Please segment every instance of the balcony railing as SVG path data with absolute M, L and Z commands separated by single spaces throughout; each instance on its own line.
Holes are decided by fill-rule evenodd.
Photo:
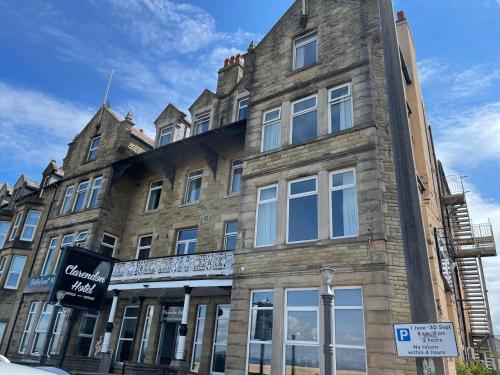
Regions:
M 232 251 L 224 251 L 222 252 L 215 252 L 157 258 L 130 261 L 115 263 L 113 271 L 111 281 L 120 281 L 164 278 L 189 278 L 195 276 L 214 276 L 221 275 L 228 276 L 233 273 L 234 255 Z
M 450 195 L 453 195 L 464 194 L 465 191 L 463 181 L 463 176 L 462 176 L 458 174 L 456 175 L 452 175 L 446 176 L 446 180 L 450 193 Z

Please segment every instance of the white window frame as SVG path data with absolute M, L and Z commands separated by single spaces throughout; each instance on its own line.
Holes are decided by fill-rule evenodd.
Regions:
M 138 363 L 142 363 L 145 361 L 141 361 L 141 356 L 144 349 L 147 351 L 151 334 L 151 328 L 154 312 L 154 305 L 148 305 L 146 311 L 146 313 L 144 321 L 143 331 L 141 337 L 141 342 L 137 361 Z
M 273 340 L 270 341 L 252 340 L 251 337 L 252 321 L 253 311 L 258 310 L 256 311 L 263 310 L 271 310 L 273 313 L 273 328 L 274 326 L 274 309 L 275 305 L 274 300 L 274 289 L 261 289 L 263 290 L 257 289 L 259 290 L 252 290 L 250 297 L 250 303 L 248 324 L 247 345 L 246 361 L 246 365 L 245 370 L 247 375 L 249 372 L 249 362 L 250 348 L 251 344 L 259 344 L 270 345 L 272 346 Z M 253 297 L 255 293 L 269 293 L 269 292 L 273 294 L 273 307 L 253 307 Z
M 198 170 L 193 170 L 188 172 L 187 176 L 185 192 L 184 197 L 184 204 L 195 204 L 200 202 L 201 198 L 201 191 L 202 187 L 200 183 L 200 195 L 198 199 L 199 200 L 192 201 L 188 201 L 188 196 L 190 185 L 194 180 L 200 179 L 202 184 L 203 180 L 203 173 L 204 173 L 203 169 L 196 169 Z
M 354 127 L 354 110 L 352 92 L 352 83 L 348 82 L 350 83 L 343 84 L 332 88 L 328 90 L 328 129 L 328 133 L 332 134 L 336 134 L 338 133 L 333 133 L 332 129 L 331 108 L 333 105 L 341 103 L 346 101 L 351 100 L 351 117 L 352 123 L 350 128 Z M 343 96 L 339 98 L 331 99 L 331 93 L 334 91 L 344 88 L 344 87 L 348 87 L 348 94 Z
M 227 243 L 228 237 L 235 237 L 237 243 L 238 231 L 237 229 L 235 232 L 228 232 L 228 224 L 232 223 L 236 223 L 237 227 L 239 223 L 237 219 L 234 220 L 227 220 L 224 224 L 224 240 L 223 249 L 224 251 L 228 251 L 237 250 L 235 249 L 228 249 L 227 247 Z
M 100 314 L 92 314 L 88 312 L 85 312 L 80 322 L 80 327 L 79 325 L 77 336 L 77 340 L 82 337 L 85 338 L 91 338 L 91 342 L 89 350 L 87 357 L 90 357 L 92 353 L 92 349 L 94 341 L 94 337 L 98 321 L 99 315 Z M 95 322 L 92 334 L 85 334 L 81 333 L 81 324 L 84 320 L 86 317 L 90 317 L 95 318 Z
M 118 242 L 118 237 L 110 234 L 106 232 L 104 232 L 101 241 L 101 246 L 103 246 L 107 248 L 112 250 L 112 257 L 114 257 L 115 256 L 116 246 Z M 112 247 L 111 245 L 104 242 L 104 236 L 107 236 L 114 239 L 114 244 Z
M 49 354 L 56 354 L 59 352 L 58 349 L 59 341 L 61 337 L 62 333 L 62 328 L 64 324 L 65 316 L 64 310 L 61 308 L 59 309 L 58 309 L 55 321 L 49 344 Z
M 229 193 L 230 195 L 234 195 L 241 194 L 242 181 L 243 167 L 243 160 L 239 159 L 238 159 L 231 161 L 231 169 L 230 184 Z M 233 191 L 233 183 L 234 173 L 236 169 L 241 169 L 240 182 L 240 191 L 234 192 Z
M 100 135 L 91 139 L 89 150 L 88 152 L 86 161 L 91 161 L 96 160 L 97 156 L 97 151 L 99 149 L 101 142 L 101 135 Z M 96 151 L 95 156 L 95 157 L 91 159 L 90 157 L 92 153 L 92 152 Z M 99 140 L 99 145 L 95 146 L 94 147 L 94 142 L 97 140 Z
M 54 257 L 55 258 L 59 243 L 59 235 L 50 238 L 46 256 L 40 274 L 40 276 L 44 276 L 50 274 L 52 267 Z M 50 262 L 52 264 L 49 264 L 49 260 Z M 56 258 L 59 259 L 59 257 Z M 48 267 L 47 269 L 45 268 Z
M 286 243 L 288 244 L 303 243 L 317 241 L 319 238 L 319 225 L 320 221 L 319 214 L 319 198 L 318 179 L 318 175 L 313 175 L 315 176 L 310 176 L 288 181 L 287 192 L 287 203 L 286 226 Z M 317 205 L 316 209 L 318 217 L 318 225 L 317 229 L 316 238 L 314 239 L 295 241 L 289 241 L 289 225 L 290 203 L 291 199 L 295 199 L 309 196 L 316 195 L 317 197 Z M 291 186 L 293 183 L 310 180 L 314 179 L 316 182 L 316 189 L 313 191 L 297 194 L 291 195 Z
M 7 322 L 3 321 L 0 321 L 0 344 L 2 343 L 5 333 L 7 326 Z
M 198 370 L 193 369 L 194 362 L 195 358 L 196 348 L 198 346 L 202 347 L 203 343 L 203 333 L 202 331 L 201 337 L 201 341 L 197 341 L 198 332 L 200 327 L 200 321 L 204 322 L 203 328 L 205 328 L 207 310 L 207 305 L 205 304 L 200 304 L 197 308 L 197 313 L 196 317 L 195 328 L 193 338 L 193 347 L 191 355 L 190 373 L 191 372 L 198 373 Z M 200 318 L 200 310 L 204 307 L 205 309 L 205 314 L 203 318 Z
M 228 330 L 227 335 L 229 338 L 229 324 L 231 311 L 230 309 L 231 305 L 229 304 L 217 304 L 216 309 L 215 323 L 214 328 L 211 358 L 210 365 L 210 374 L 222 375 L 226 372 L 220 372 L 212 371 L 213 365 L 214 355 L 216 350 L 216 346 L 225 346 L 226 348 L 226 366 L 227 364 L 227 354 L 228 342 L 225 343 L 227 344 L 220 344 L 216 343 L 217 334 L 217 330 L 219 325 L 219 321 L 222 320 L 218 314 L 219 308 L 225 306 L 229 308 L 228 326 Z
M 280 147 L 281 141 L 281 129 L 282 125 L 281 121 L 282 113 L 282 107 L 278 107 L 264 112 L 263 116 L 263 120 L 261 132 L 261 142 L 260 151 L 263 152 L 269 152 L 273 150 L 275 150 Z M 264 150 L 265 130 L 266 127 L 271 126 L 277 124 L 275 123 L 280 123 L 279 132 L 278 131 L 279 136 L 279 140 L 278 145 L 275 149 Z M 276 119 L 268 120 L 266 122 L 266 115 L 276 111 L 278 111 L 278 116 Z
M 74 237 L 73 242 L 76 246 L 77 245 L 81 246 L 86 240 L 88 235 L 88 231 L 84 230 L 86 231 L 82 231 L 78 232 L 76 236 Z M 80 238 L 81 237 L 83 238 Z
M 313 65 L 317 63 L 319 58 L 319 54 L 318 31 L 316 30 L 309 33 L 295 37 L 293 43 L 293 71 L 303 69 Z M 315 41 L 316 43 L 316 59 L 315 63 L 309 65 L 305 65 L 297 68 L 296 63 L 297 49 L 307 45 Z M 305 39 L 305 38 L 309 36 L 313 36 L 313 34 L 317 34 L 313 38 Z M 306 39 L 303 41 L 297 44 L 297 40 Z
M 84 194 L 83 196 L 83 200 L 82 205 L 79 211 L 76 212 L 81 212 L 86 206 L 87 196 L 90 185 L 90 180 L 86 180 L 79 183 L 76 191 L 76 195 L 73 204 L 72 211 L 75 212 L 76 206 L 78 199 L 79 194 Z M 85 184 L 87 184 L 87 186 L 85 189 L 81 189 L 81 186 Z
M 97 177 L 93 180 L 92 187 L 90 191 L 90 195 L 87 204 L 87 208 L 94 208 L 97 203 L 102 185 L 103 177 L 104 176 L 100 176 L 98 177 Z M 91 203 L 93 198 L 95 194 L 95 202 L 94 206 L 91 207 Z M 98 185 L 98 186 L 95 185 L 99 184 Z
M 270 203 L 276 203 L 276 210 L 280 209 L 278 208 L 279 188 L 277 183 L 258 188 L 257 195 L 256 219 L 255 223 L 254 242 L 254 247 L 258 248 L 259 247 L 263 247 L 274 246 L 277 242 L 277 237 L 275 242 L 271 244 L 267 244 L 257 245 L 257 240 L 259 217 L 260 205 Z M 276 197 L 272 199 L 260 200 L 262 190 L 270 189 L 271 188 L 276 188 Z M 276 230 L 278 230 L 278 219 L 277 217 Z
M 61 206 L 59 214 L 62 215 L 67 213 L 71 211 L 71 203 L 70 201 L 73 195 L 74 191 L 74 184 L 73 184 L 66 187 L 65 195 Z M 68 207 L 66 207 L 66 206 L 68 203 Z M 66 210 L 65 211 L 65 206 L 66 208 Z
M 131 341 L 133 342 L 136 338 L 134 333 L 134 337 L 130 339 L 121 337 L 125 320 L 128 319 L 135 319 L 136 321 L 136 325 L 134 331 L 136 334 L 137 330 L 137 326 L 140 316 L 139 317 L 140 311 L 140 307 L 138 306 L 132 305 L 128 305 L 124 307 L 123 313 L 122 320 L 118 338 L 117 341 L 115 353 L 115 361 L 119 363 L 124 363 L 119 361 L 118 360 L 118 350 L 120 346 L 120 342 L 123 341 Z M 130 308 L 134 308 L 138 309 L 138 313 L 137 317 L 134 318 L 130 317 L 126 317 L 126 310 Z M 134 353 L 131 353 L 131 357 L 132 355 Z
M 3 240 L 0 240 L 0 250 L 2 249 L 7 239 L 8 234 L 10 225 L 10 222 L 8 221 L 2 221 L 4 220 L 0 221 L 0 225 L 3 224 L 5 228 L 5 232 L 3 236 Z
M 37 210 L 29 210 L 26 216 L 22 232 L 21 233 L 20 240 L 25 241 L 32 242 L 36 234 L 37 227 L 41 216 L 41 211 Z M 35 215 L 38 214 L 38 217 L 35 224 L 31 224 L 27 222 L 30 217 L 30 215 Z M 31 237 L 25 237 L 25 234 L 26 228 L 33 228 L 33 233 L 32 231 Z
M 340 345 L 336 343 L 335 332 L 335 326 L 334 328 L 334 334 L 333 339 L 334 343 L 334 351 L 336 354 L 336 349 L 339 348 L 353 349 L 364 350 L 365 354 L 365 366 L 366 370 L 365 374 L 368 374 L 367 356 L 366 347 L 366 326 L 364 308 L 364 297 L 363 288 L 360 286 L 347 286 L 343 287 L 337 287 L 333 288 L 334 292 L 337 290 L 346 289 L 359 289 L 361 292 L 361 306 L 336 306 L 334 303 L 334 317 L 333 324 L 335 325 L 335 310 L 362 310 L 363 326 L 364 330 L 363 334 L 364 340 L 364 346 L 352 345 Z M 335 374 L 336 372 L 336 362 L 335 364 Z
M 202 134 L 211 130 L 211 112 L 204 112 L 206 113 L 201 113 L 197 115 L 196 114 L 194 125 L 194 135 L 197 135 Z M 203 123 L 207 122 L 208 120 L 208 128 L 205 132 L 198 133 L 198 127 Z
M 249 97 L 247 96 L 240 99 L 238 99 L 237 114 L 237 121 L 239 121 L 244 120 L 240 118 L 240 111 L 245 108 L 247 109 L 247 119 L 248 117 L 249 101 Z M 245 101 L 247 101 L 246 105 L 240 105 Z
M 26 263 L 27 256 L 15 255 L 14 255 L 10 263 L 8 272 L 4 282 L 4 289 L 9 289 L 16 290 L 19 286 Z M 22 269 L 20 272 L 16 271 L 12 271 L 12 267 L 14 263 L 15 258 L 22 258 L 24 259 Z M 7 285 L 7 284 L 9 277 L 12 273 L 17 273 L 18 277 L 17 282 L 15 286 L 11 286 Z
M 317 288 L 286 288 L 284 292 L 285 292 L 284 304 L 284 316 L 283 345 L 283 349 L 282 353 L 283 357 L 282 361 L 283 365 L 283 374 L 286 374 L 286 349 L 287 345 L 294 345 L 305 346 L 318 347 L 319 360 L 320 372 L 321 370 L 321 326 L 320 319 L 321 297 L 321 291 Z M 316 342 L 312 341 L 294 341 L 288 342 L 287 336 L 288 336 L 288 311 L 317 311 L 317 332 L 318 336 Z M 309 306 L 294 306 L 290 308 L 288 306 L 288 291 L 312 291 L 318 291 L 318 303 L 317 307 Z
M 151 251 L 153 239 L 153 233 L 148 234 L 140 235 L 138 238 L 136 250 L 136 254 L 135 258 L 136 260 L 139 259 L 139 254 L 141 250 L 149 249 L 149 255 L 151 255 Z M 140 246 L 141 240 L 142 239 L 147 237 L 151 237 L 151 244 L 148 246 Z
M 179 229 L 177 232 L 177 238 L 175 248 L 176 255 L 188 255 L 189 245 L 190 244 L 194 242 L 197 248 L 198 231 L 198 227 L 190 227 L 192 228 L 187 228 Z M 189 231 L 190 230 L 196 230 L 196 237 L 195 239 L 183 240 L 179 240 L 179 239 L 181 232 L 185 231 Z M 181 254 L 178 253 L 178 248 L 179 244 L 183 244 L 183 253 Z
M 0 258 L 0 281 L 1 281 L 3 273 L 4 273 L 7 261 L 7 256 L 5 255 Z
M 175 126 L 173 125 L 168 125 L 161 128 L 159 133 L 158 144 L 157 146 L 159 147 L 164 146 L 170 144 L 174 142 L 174 132 Z M 170 142 L 165 144 L 162 144 L 162 138 L 168 134 L 169 132 L 170 134 Z
M 146 203 L 145 212 L 153 212 L 158 210 L 160 206 L 163 187 L 163 179 L 159 179 L 151 182 L 149 188 L 148 195 Z M 160 190 L 160 200 L 158 204 L 158 207 L 153 209 L 148 209 L 150 201 L 152 195 L 152 191 Z M 153 183 L 154 184 L 158 182 L 161 182 L 161 185 L 153 187 Z
M 37 323 L 35 327 L 33 339 L 31 345 L 31 349 L 30 353 L 33 355 L 37 355 L 42 353 L 35 351 L 35 347 L 37 336 L 40 335 L 45 334 L 45 337 L 42 343 L 42 352 L 43 350 L 44 343 L 47 337 L 48 331 L 48 324 L 46 330 L 41 330 L 38 328 L 44 316 L 48 316 L 48 321 L 50 321 L 52 313 L 53 313 L 54 309 L 53 305 L 49 304 L 48 302 L 44 302 L 42 309 L 38 317 Z M 50 350 L 50 344 L 49 347 Z M 55 324 L 54 327 L 55 329 Z
M 9 241 L 13 241 L 15 238 L 21 222 L 23 217 L 24 211 L 19 211 L 21 212 L 18 212 L 14 221 L 12 227 L 9 238 Z
M 54 266 L 53 272 L 57 271 L 57 265 L 58 267 L 60 257 L 62 253 L 62 249 L 64 246 L 68 246 L 74 243 L 74 241 L 75 237 L 73 233 L 68 233 L 70 234 L 63 235 L 59 249 L 58 255 L 55 263 Z M 69 237 L 71 237 L 71 242 L 65 243 L 65 239 Z M 86 232 L 81 232 L 77 234 L 84 233 Z M 86 239 L 82 240 L 85 241 L 85 240 Z
M 30 308 L 28 312 L 28 316 L 23 331 L 19 345 L 18 349 L 18 353 L 25 354 L 28 349 L 29 345 L 29 339 L 34 326 L 36 317 L 38 313 L 39 307 L 41 303 L 40 301 L 36 301 L 31 303 Z M 23 343 L 26 344 L 24 350 L 22 350 Z
M 290 128 L 290 134 L 289 139 L 290 145 L 298 144 L 300 143 L 293 143 L 294 118 L 308 113 L 316 110 L 316 128 L 315 126 L 316 138 L 318 135 L 318 94 L 314 94 L 297 100 L 291 103 L 291 107 L 290 109 L 291 113 Z M 315 98 L 315 104 L 313 107 L 300 111 L 295 114 L 294 109 L 295 104 L 312 99 L 310 98 Z M 301 141 L 302 143 L 307 141 Z M 315 138 L 311 138 L 311 140 Z
M 329 204 L 330 228 L 329 230 L 331 239 L 352 238 L 359 236 L 359 211 L 357 183 L 357 177 L 355 168 L 346 168 L 344 169 L 338 170 L 330 172 L 328 182 L 329 180 Z M 354 188 L 356 192 L 356 214 L 358 217 L 358 226 L 356 234 L 344 236 L 333 236 L 333 226 L 332 197 L 332 193 L 335 191 L 350 189 L 350 188 Z M 354 183 L 352 184 L 343 185 L 338 187 L 332 187 L 333 183 L 333 176 L 339 174 L 346 172 L 353 172 L 354 178 Z

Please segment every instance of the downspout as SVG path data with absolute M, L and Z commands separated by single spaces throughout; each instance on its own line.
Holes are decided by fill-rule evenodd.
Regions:
M 412 323 L 432 323 L 437 321 L 433 287 L 427 252 L 427 248 L 416 181 L 415 166 L 412 151 L 402 73 L 393 8 L 391 0 L 378 0 L 381 26 L 382 42 L 389 116 L 389 129 L 397 189 L 397 193 L 404 254 L 411 316 Z M 424 374 L 426 370 L 433 367 L 436 375 L 444 375 L 444 364 L 442 358 L 424 359 L 416 359 L 417 373 Z
M 55 188 L 49 209 L 45 218 L 40 237 L 31 263 L 29 272 L 28 277 L 31 275 L 34 267 L 35 261 L 38 255 L 41 246 L 43 235 L 45 231 L 49 217 L 53 207 L 58 189 L 61 184 L 61 181 L 54 182 Z M 15 327 L 21 306 L 24 300 L 24 293 L 23 293 L 20 301 L 17 305 L 15 316 L 11 329 L 4 354 L 6 357 L 10 346 Z

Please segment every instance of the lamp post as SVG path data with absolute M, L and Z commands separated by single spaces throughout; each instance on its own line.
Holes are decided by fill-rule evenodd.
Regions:
M 334 358 L 333 354 L 334 350 L 333 343 L 333 309 L 334 293 L 331 287 L 332 281 L 335 274 L 335 270 L 331 268 L 322 268 L 320 271 L 323 283 L 321 290 L 321 296 L 323 304 L 324 332 L 324 343 L 323 347 L 325 362 L 325 375 L 333 375 L 334 371 Z
M 56 294 L 57 302 L 54 306 L 50 320 L 46 332 L 45 339 L 40 358 L 40 364 L 43 365 L 47 364 L 49 353 L 50 348 L 50 344 L 53 334 L 54 327 L 55 325 L 59 310 L 62 307 L 61 304 L 62 299 L 66 296 L 66 292 L 62 290 L 58 290 Z

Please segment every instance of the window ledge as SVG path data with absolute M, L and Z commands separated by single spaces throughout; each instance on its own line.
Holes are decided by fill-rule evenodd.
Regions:
M 288 77 L 299 73 L 309 69 L 316 66 L 321 65 L 321 63 L 319 60 L 314 63 L 297 69 L 291 69 L 288 74 Z
M 185 203 L 182 204 L 178 207 L 186 207 L 195 206 L 200 204 L 200 201 L 195 201 L 197 202 L 193 202 Z
M 158 213 L 160 210 L 160 208 L 157 208 L 157 209 L 145 211 L 144 210 L 143 215 L 148 215 Z
M 241 194 L 241 192 L 237 192 L 239 193 L 233 193 L 225 195 L 224 199 L 227 199 L 240 196 Z

